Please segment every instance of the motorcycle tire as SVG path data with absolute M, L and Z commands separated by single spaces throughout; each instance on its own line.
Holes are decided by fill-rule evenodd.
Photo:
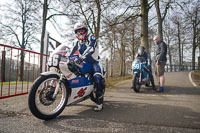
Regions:
M 136 73 L 135 75 L 134 73 L 132 82 L 133 88 L 133 89 L 136 93 L 140 92 L 140 86 L 139 81 L 139 77 Z
M 28 102 L 29 108 L 32 114 L 36 117 L 43 120 L 47 120 L 52 119 L 58 116 L 64 109 L 67 103 L 69 95 L 67 89 L 70 89 L 62 82 L 61 81 L 59 90 L 60 89 L 55 98 L 52 97 L 56 87 L 55 87 L 59 80 L 59 76 L 55 74 L 50 74 L 48 75 L 42 75 L 37 78 L 34 82 L 31 88 L 29 95 Z M 59 105 L 54 105 L 54 104 L 58 104 Z M 49 80 L 50 82 L 50 83 L 48 82 Z M 50 84 L 52 83 L 53 85 Z

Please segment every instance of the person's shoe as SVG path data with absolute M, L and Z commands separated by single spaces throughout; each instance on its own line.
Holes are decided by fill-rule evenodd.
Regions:
M 94 109 L 94 111 L 101 111 L 103 108 L 103 104 L 98 105 L 98 103 Z
M 152 90 L 156 90 L 156 87 L 154 86 L 152 86 Z
M 156 92 L 163 92 L 164 91 L 164 87 L 160 87 L 156 89 Z

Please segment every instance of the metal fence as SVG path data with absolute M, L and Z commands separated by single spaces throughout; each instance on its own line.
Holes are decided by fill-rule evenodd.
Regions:
M 16 48 L 11 46 L 0 44 L 0 71 L 1 75 L 0 86 L 0 99 L 26 94 L 27 94 L 32 83 L 39 75 L 40 74 L 40 70 L 46 71 L 47 69 L 46 64 L 48 59 L 48 55 L 35 52 L 29 50 L 25 50 L 21 48 Z M 42 56 L 42 63 L 40 63 L 40 59 Z M 41 65 L 41 70 L 40 68 Z
M 165 67 L 165 72 L 173 72 L 186 71 L 191 71 L 192 70 L 192 66 L 190 65 L 172 65 L 166 64 Z M 195 70 L 198 69 L 198 66 L 195 66 Z

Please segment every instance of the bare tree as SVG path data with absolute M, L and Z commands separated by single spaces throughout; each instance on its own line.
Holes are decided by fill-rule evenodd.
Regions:
M 188 0 L 188 1 L 181 3 L 182 4 L 181 6 L 183 11 L 184 11 L 187 18 L 188 24 L 188 26 L 190 26 L 192 30 L 192 58 L 192 68 L 194 71 L 195 67 L 195 61 L 196 49 L 198 45 L 198 37 L 199 33 L 200 17 L 200 2 L 199 0 L 195 1 Z M 193 5 L 195 6 L 190 6 Z
M 51 23 L 58 32 L 59 27 L 60 29 L 59 25 L 56 20 L 56 17 L 61 16 L 63 16 L 68 17 L 69 15 L 69 11 L 66 11 L 66 8 L 68 7 L 69 3 L 70 2 L 62 2 L 64 1 L 60 0 L 53 1 L 51 0 L 45 0 L 41 2 L 41 3 L 43 7 L 42 22 L 42 29 L 41 38 L 40 49 L 40 53 L 43 53 L 44 49 L 44 39 L 46 30 L 46 26 L 48 21 L 51 22 Z M 40 59 L 40 63 L 41 65 L 43 60 L 43 56 L 41 56 Z M 42 70 L 42 64 L 41 66 L 40 69 L 40 73 Z M 62 3 L 64 3 L 65 4 L 63 5 L 67 7 L 64 7 L 60 6 L 64 4 Z
M 143 0 L 139 1 L 141 2 L 141 45 L 142 45 L 147 49 L 145 50 L 149 51 L 148 34 L 148 13 L 151 6 L 150 7 L 150 3 L 148 3 L 148 0 Z
M 3 14 L 0 15 L 4 18 L 5 18 L 4 21 L 0 22 L 0 24 L 2 31 L 4 34 L 3 39 L 9 42 L 10 39 L 11 45 L 13 45 L 19 47 L 23 49 L 31 49 L 31 44 L 38 42 L 38 38 L 37 40 L 36 36 L 39 32 L 39 26 L 37 25 L 39 22 L 38 11 L 38 7 L 39 7 L 37 2 L 30 0 L 16 0 L 11 3 L 12 4 L 7 4 L 3 6 L 2 5 L 1 11 L 2 9 Z M 24 56 L 25 56 L 23 51 L 21 51 L 20 58 L 21 56 L 20 75 L 20 80 L 23 80 L 23 72 L 24 60 Z
M 162 28 L 163 22 L 166 16 L 167 12 L 170 7 L 171 2 L 172 4 L 171 0 L 168 1 L 165 6 L 164 11 L 165 12 L 161 13 L 160 8 L 160 2 L 159 4 L 160 1 L 159 0 L 155 0 L 155 6 L 157 15 L 158 23 L 158 34 L 162 41 L 163 37 L 163 31 L 162 33 L 163 27 Z M 162 14 L 164 15 L 161 15 Z

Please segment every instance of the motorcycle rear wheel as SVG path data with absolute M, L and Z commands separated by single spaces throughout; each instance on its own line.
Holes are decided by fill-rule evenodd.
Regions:
M 136 93 L 140 92 L 140 87 L 139 80 L 139 76 L 138 75 L 134 73 L 132 83 L 133 89 Z
M 51 74 L 49 75 L 44 75 L 40 76 L 34 81 L 33 85 L 30 90 L 28 102 L 29 108 L 32 114 L 36 117 L 40 119 L 47 120 L 52 119 L 58 116 L 64 109 L 67 103 L 69 94 L 67 93 L 67 89 L 63 82 L 62 81 L 58 92 L 55 98 L 52 97 L 54 93 L 56 86 L 57 85 L 59 80 L 59 76 L 55 74 Z

